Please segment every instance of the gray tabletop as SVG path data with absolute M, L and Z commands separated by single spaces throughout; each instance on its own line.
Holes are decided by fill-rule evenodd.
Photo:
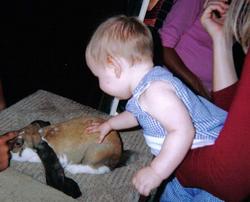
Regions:
M 108 202 L 131 202 L 139 200 L 139 194 L 133 187 L 131 183 L 132 176 L 137 170 L 150 162 L 152 157 L 148 148 L 145 143 L 141 130 L 132 130 L 120 133 L 124 146 L 125 151 L 128 149 L 133 151 L 137 154 L 126 166 L 120 167 L 107 174 L 98 175 L 82 174 L 73 175 L 69 173 L 66 173 L 67 176 L 73 178 L 78 184 L 83 194 L 83 196 L 75 200 L 88 202 L 94 202 L 98 201 L 103 202 L 107 201 Z M 38 91 L 25 98 L 8 108 L 0 112 L 0 135 L 12 130 L 19 129 L 33 121 L 38 119 L 48 121 L 52 123 L 56 123 L 80 116 L 88 115 L 99 116 L 107 119 L 109 115 L 86 106 L 82 105 L 64 97 L 42 90 L 38 90 Z M 18 179 L 24 174 L 23 182 L 27 181 L 27 176 L 34 181 L 36 185 L 33 187 L 39 187 L 36 183 L 41 184 L 40 188 L 33 188 L 40 193 L 45 187 L 48 188 L 45 182 L 44 170 L 40 163 L 32 163 L 11 161 L 10 169 L 0 174 L 0 179 L 4 178 L 6 180 L 0 183 L 1 194 L 0 195 L 0 201 L 5 201 L 7 194 L 10 202 L 13 197 L 13 193 L 17 193 L 18 188 L 13 182 L 13 180 Z M 51 194 L 49 191 L 44 200 L 37 195 L 36 201 L 48 201 L 47 198 L 51 196 L 51 201 L 57 201 L 53 192 L 58 191 L 54 189 Z M 30 200 L 24 198 L 33 193 L 31 193 L 25 189 L 25 183 L 19 185 L 22 189 L 27 191 L 27 193 L 23 193 L 23 200 L 18 201 L 29 201 Z M 4 187 L 3 182 L 5 183 L 8 182 L 8 188 Z M 65 194 L 65 202 L 69 198 Z M 5 176 L 8 175 L 9 183 Z M 11 174 L 16 172 L 16 176 Z M 8 189 L 5 193 L 4 189 Z M 14 190 L 11 192 L 11 187 Z

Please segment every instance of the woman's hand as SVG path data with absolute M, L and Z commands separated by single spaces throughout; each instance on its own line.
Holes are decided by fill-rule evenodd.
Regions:
M 0 137 L 0 171 L 2 171 L 7 168 L 9 164 L 10 154 L 10 149 L 8 143 L 8 141 L 16 137 L 18 135 L 14 132 L 10 132 L 5 134 L 1 136 Z
M 212 38 L 213 39 L 216 37 L 221 37 L 219 36 L 224 35 L 223 30 L 223 26 L 227 10 L 228 10 L 229 5 L 227 4 L 227 0 L 207 0 L 204 5 L 204 9 L 203 13 L 201 17 L 201 22 L 203 26 L 207 31 Z
M 99 138 L 98 143 L 102 143 L 107 134 L 112 130 L 112 128 L 108 121 L 102 122 L 95 121 L 91 121 L 91 122 L 87 128 L 86 127 L 86 132 L 88 133 L 92 133 L 99 132 L 100 134 Z

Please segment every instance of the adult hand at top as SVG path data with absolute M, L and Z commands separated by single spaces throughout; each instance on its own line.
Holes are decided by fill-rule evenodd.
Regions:
M 229 7 L 228 3 L 227 5 L 227 0 L 209 0 L 205 2 L 204 7 L 204 11 L 201 17 L 201 22 L 203 26 L 207 31 L 212 38 L 213 39 L 215 38 L 213 37 L 218 37 L 224 34 L 223 31 L 223 26 L 226 14 Z

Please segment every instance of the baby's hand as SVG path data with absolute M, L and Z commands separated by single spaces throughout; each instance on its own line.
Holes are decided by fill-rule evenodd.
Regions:
M 108 122 L 108 121 L 103 122 L 95 121 L 91 121 L 89 125 L 86 129 L 86 132 L 90 134 L 93 133 L 98 132 L 100 133 L 100 137 L 99 138 L 98 143 L 102 143 L 107 134 L 112 130 L 112 129 L 109 123 Z
M 160 185 L 163 179 L 160 178 L 150 166 L 143 168 L 136 173 L 133 178 L 132 181 L 133 184 L 140 194 L 145 195 L 143 196 L 148 196 L 152 190 Z

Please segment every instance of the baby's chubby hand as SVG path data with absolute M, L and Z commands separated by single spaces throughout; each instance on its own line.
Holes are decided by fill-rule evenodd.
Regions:
M 92 133 L 99 132 L 100 134 L 100 136 L 98 140 L 98 143 L 102 143 L 107 134 L 112 130 L 112 129 L 108 121 L 103 122 L 97 121 L 90 121 L 89 125 L 85 130 L 86 132 L 90 134 Z
M 133 177 L 132 182 L 135 187 L 139 193 L 145 196 L 148 196 L 152 190 L 160 185 L 163 180 L 161 177 L 156 174 L 152 167 L 148 166 L 147 166 L 138 171 Z

